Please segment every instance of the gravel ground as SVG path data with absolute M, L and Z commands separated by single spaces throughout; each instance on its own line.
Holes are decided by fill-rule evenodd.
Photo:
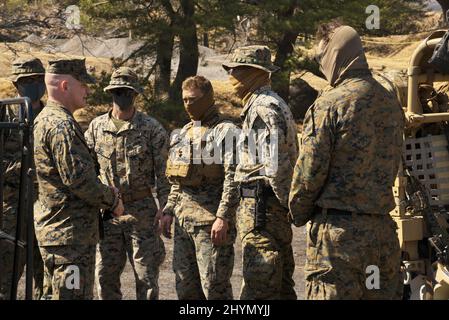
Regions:
M 295 289 L 299 299 L 303 299 L 304 295 L 304 278 L 303 269 L 305 258 L 305 228 L 293 228 L 293 248 L 296 267 L 294 275 L 295 284 Z M 160 299 L 169 300 L 177 300 L 175 288 L 175 278 L 172 269 L 173 241 L 164 238 L 167 255 L 165 260 L 161 268 L 159 281 L 160 289 Z M 235 264 L 233 274 L 231 279 L 233 288 L 234 297 L 238 299 L 240 291 L 242 276 L 241 245 L 238 240 L 235 245 Z M 135 290 L 134 275 L 130 264 L 128 262 L 121 277 L 123 298 L 127 300 L 132 300 L 136 298 Z M 24 277 L 22 277 L 19 286 L 19 299 L 23 299 L 24 295 Z M 95 299 L 97 299 L 97 294 L 95 289 Z

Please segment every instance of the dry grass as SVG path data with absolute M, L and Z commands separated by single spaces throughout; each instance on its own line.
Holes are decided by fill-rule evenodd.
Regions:
M 0 79 L 0 98 L 4 99 L 5 98 L 12 98 L 16 96 L 16 90 L 12 83 L 10 81 L 2 79 Z
M 49 60 L 56 58 L 85 58 L 81 56 L 70 56 L 60 53 L 54 54 L 41 51 L 35 51 L 30 45 L 23 43 L 16 43 L 14 44 L 0 44 L 0 70 L 5 70 L 0 75 L 0 80 L 9 78 L 12 62 L 19 56 L 24 58 L 27 57 L 35 57 L 40 59 L 46 67 Z M 86 64 L 91 72 L 100 73 L 106 71 L 110 72 L 111 68 L 111 60 L 106 58 L 100 58 L 86 57 Z

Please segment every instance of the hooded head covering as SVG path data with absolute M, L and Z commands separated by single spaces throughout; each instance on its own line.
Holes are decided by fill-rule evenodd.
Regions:
M 341 26 L 334 31 L 327 44 L 325 44 L 320 53 L 320 70 L 325 76 L 331 86 L 335 86 L 349 70 L 367 70 L 369 69 L 368 65 L 361 40 L 357 32 L 352 27 L 346 26 Z
M 214 97 L 214 93 L 213 89 L 211 89 L 198 99 L 192 102 L 185 102 L 184 105 L 185 109 L 192 121 L 201 121 L 208 112 L 207 111 L 214 106 L 215 102 Z
M 270 84 L 270 73 L 260 69 L 251 67 L 239 67 L 234 69 L 233 73 L 231 73 L 229 78 L 234 90 L 238 97 L 242 99 L 244 105 L 246 104 L 253 92 L 262 87 Z

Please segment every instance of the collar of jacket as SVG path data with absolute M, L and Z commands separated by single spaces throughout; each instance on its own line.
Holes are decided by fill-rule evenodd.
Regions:
M 135 109 L 135 110 L 134 114 L 130 120 L 126 121 L 127 123 L 120 128 L 120 130 L 118 130 L 112 120 L 112 108 L 108 113 L 108 121 L 105 127 L 104 131 L 106 132 L 110 132 L 116 134 L 120 133 L 125 131 L 138 129 L 140 122 L 141 124 L 142 114 Z
M 49 100 L 46 105 L 45 108 L 52 108 L 67 115 L 75 127 L 79 132 L 78 133 L 80 134 L 81 140 L 85 140 L 84 139 L 83 131 L 81 127 L 74 117 L 72 113 L 68 110 L 61 104 L 55 101 Z
M 52 100 L 48 100 L 46 106 L 44 107 L 49 108 L 54 108 L 62 111 L 68 115 L 72 118 L 73 118 L 73 115 L 68 109 L 58 102 Z
M 264 92 L 271 91 L 271 86 L 269 85 L 265 85 L 267 86 L 263 86 L 253 92 L 253 93 L 250 97 L 245 105 L 244 104 L 243 110 L 240 115 L 241 118 L 244 119 L 249 109 L 260 94 Z
M 334 87 L 338 86 L 339 85 L 345 81 L 345 80 L 353 78 L 360 78 L 366 76 L 372 76 L 372 74 L 370 70 L 368 69 L 356 69 L 354 70 L 350 70 L 344 73 L 337 81 L 334 85 Z

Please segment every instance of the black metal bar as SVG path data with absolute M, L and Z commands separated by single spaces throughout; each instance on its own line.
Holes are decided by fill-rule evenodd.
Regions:
M 28 101 L 32 101 L 27 97 L 20 97 L 16 98 L 4 99 L 0 100 L 0 106 L 7 105 L 19 105 L 25 103 L 25 99 L 28 99 Z M 29 106 L 31 106 L 31 102 L 29 102 Z
M 0 230 L 0 239 L 2 239 L 9 242 L 13 244 L 15 243 L 15 237 L 12 236 Z M 19 241 L 19 246 L 23 248 L 25 248 L 26 244 L 25 242 Z
M 32 185 L 28 193 L 29 197 L 27 203 L 27 221 L 26 228 L 27 235 L 26 260 L 26 271 L 25 294 L 25 300 L 33 300 L 33 285 L 34 263 L 34 227 L 33 206 L 34 202 L 33 193 L 33 189 Z
M 3 129 L 11 129 L 20 130 L 23 126 L 23 124 L 16 123 L 0 122 L 0 128 Z
M 18 120 L 19 124 L 25 124 L 19 127 L 21 138 L 21 148 L 22 152 L 19 194 L 19 203 L 17 215 L 13 271 L 11 290 L 11 300 L 17 300 L 18 275 L 19 251 L 19 242 L 22 238 L 22 223 L 25 216 L 28 225 L 31 216 L 33 218 L 32 205 L 28 203 L 34 200 L 26 197 L 32 192 L 32 181 L 29 173 L 32 163 L 32 159 L 33 153 L 30 132 L 33 122 L 32 115 L 33 117 L 31 102 L 29 98 L 25 97 L 0 101 L 0 105 L 13 104 L 19 105 L 19 115 Z M 33 270 L 32 252 L 33 248 L 30 244 L 30 238 L 32 243 L 34 238 L 29 236 L 28 228 L 27 228 L 26 251 L 27 274 L 26 275 L 26 299 L 32 299 L 32 276 Z
M 4 140 L 5 130 L 0 127 L 0 229 L 3 225 L 3 196 L 4 176 L 3 174 L 4 170 L 3 166 L 4 156 Z M 5 119 L 6 109 L 4 108 L 0 108 L 0 122 L 4 121 Z M 1 273 L 0 275 L 0 281 L 4 281 L 2 279 L 3 275 Z M 4 240 L 3 240 L 0 236 L 0 241 L 6 241 Z M 0 231 L 0 232 L 4 233 L 1 230 Z
M 26 115 L 27 125 L 26 130 L 28 131 L 26 135 L 24 133 L 24 140 L 28 151 L 27 162 L 27 194 L 26 205 L 27 203 L 26 212 L 26 233 L 27 231 L 26 240 L 27 244 L 26 251 L 26 275 L 25 298 L 27 300 L 33 300 L 33 284 L 34 262 L 34 214 L 33 210 L 34 200 L 33 188 L 34 166 L 33 156 L 34 152 L 33 145 L 33 127 L 34 117 L 31 103 L 26 103 Z
M 16 224 L 15 243 L 14 250 L 13 269 L 11 287 L 10 300 L 17 300 L 17 291 L 19 276 L 19 269 L 20 249 L 18 241 L 22 240 L 22 222 L 24 215 L 24 210 L 25 208 L 24 203 L 26 196 L 26 185 L 25 180 L 26 172 L 26 168 L 24 164 L 26 163 L 26 158 L 24 142 L 24 131 L 25 127 L 20 128 L 21 142 L 21 151 L 22 149 L 21 162 L 20 180 L 19 189 L 19 202 L 16 220 Z M 23 106 L 21 102 L 19 105 L 19 117 L 18 121 L 23 123 Z
M 4 156 L 4 130 L 0 125 L 0 229 L 3 225 L 3 189 L 4 181 L 3 174 L 4 170 L 3 166 Z M 0 108 L 0 123 L 4 121 L 5 120 L 6 110 L 5 108 Z

